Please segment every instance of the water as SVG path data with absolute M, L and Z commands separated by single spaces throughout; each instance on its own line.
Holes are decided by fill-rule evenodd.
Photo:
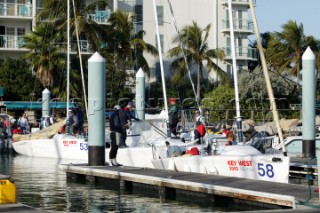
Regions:
M 36 158 L 24 156 L 14 156 L 0 155 L 0 174 L 5 175 L 9 175 L 14 182 L 17 188 L 17 202 L 44 210 L 63 212 L 131 212 L 147 213 L 148 212 L 188 212 L 192 213 L 201 212 L 222 212 L 240 210 L 249 210 L 253 207 L 235 205 L 227 208 L 216 207 L 211 204 L 202 203 L 182 202 L 171 200 L 166 200 L 165 203 L 161 203 L 159 198 L 150 198 L 137 194 L 130 194 L 120 191 L 107 190 L 101 186 L 96 186 L 93 184 L 83 184 L 66 181 L 66 173 L 60 169 L 58 165 L 72 162 L 79 163 L 71 160 L 62 160 L 46 158 Z

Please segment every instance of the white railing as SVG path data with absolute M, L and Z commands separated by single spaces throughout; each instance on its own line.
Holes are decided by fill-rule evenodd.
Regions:
M 95 13 L 89 14 L 87 15 L 87 19 L 90 20 L 91 20 L 99 24 L 107 24 L 111 14 L 111 11 L 109 10 L 96 10 Z
M 32 4 L 25 4 L 7 3 L 0 3 L 0 16 L 10 16 L 25 17 L 31 17 L 33 16 L 32 11 Z
M 23 37 L 23 36 L 6 35 L 0 35 L 0 48 L 4 48 L 17 49 L 22 48 L 23 44 L 24 44 Z

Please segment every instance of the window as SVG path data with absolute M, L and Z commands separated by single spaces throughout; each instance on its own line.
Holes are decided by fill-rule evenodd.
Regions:
M 242 24 L 243 26 L 242 22 L 243 24 L 242 20 L 243 16 L 242 14 L 242 10 L 238 10 L 238 29 L 242 29 L 243 28 Z
M 163 26 L 164 19 L 163 6 L 157 6 L 157 14 L 158 22 L 159 26 Z
M 232 73 L 232 68 L 231 64 L 227 64 L 227 74 L 232 78 L 233 78 Z
M 7 27 L 7 47 L 10 48 L 14 48 L 15 46 L 15 28 L 11 27 Z
M 161 49 L 162 53 L 161 51 L 162 55 L 164 51 L 164 42 L 163 44 L 164 37 L 161 33 L 160 35 L 160 43 L 161 47 L 160 45 Z M 156 34 L 155 38 L 156 42 L 154 43 L 156 43 L 156 47 L 158 50 L 159 52 L 157 36 Z
M 135 8 L 136 19 L 136 23 L 140 25 L 144 24 L 143 23 L 143 9 L 142 5 L 135 5 L 135 6 L 134 10 Z
M 237 39 L 238 43 L 237 41 L 238 45 L 238 56 L 242 56 L 243 54 L 243 52 L 242 39 L 243 38 L 239 37 Z
M 156 63 L 156 68 L 155 77 L 157 81 L 161 80 L 161 67 L 159 62 Z

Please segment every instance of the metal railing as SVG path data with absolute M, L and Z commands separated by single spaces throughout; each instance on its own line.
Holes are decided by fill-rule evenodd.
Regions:
M 93 13 L 89 14 L 87 14 L 87 20 L 90 20 L 95 22 L 99 24 L 107 24 L 111 14 L 111 11 L 109 10 L 97 10 Z
M 257 49 L 248 47 L 237 46 L 239 47 L 236 47 L 236 57 L 243 57 L 248 58 L 257 59 Z M 227 57 L 231 57 L 232 56 L 231 53 L 231 48 L 229 45 L 225 50 L 225 54 Z
M 10 17 L 14 16 L 19 17 L 33 17 L 32 10 L 32 4 L 25 4 L 7 3 L 0 3 L 0 16 L 6 16 Z
M 24 43 L 23 34 L 22 36 L 10 35 L 0 35 L 0 48 L 17 49 L 22 48 L 22 47 Z
M 249 20 L 243 19 L 235 19 L 237 18 L 233 19 L 233 27 L 235 31 L 240 30 L 246 31 L 250 31 L 253 32 L 253 22 Z M 225 29 L 230 30 L 230 24 L 229 19 L 225 19 L 227 20 L 222 20 L 222 29 L 227 30 Z

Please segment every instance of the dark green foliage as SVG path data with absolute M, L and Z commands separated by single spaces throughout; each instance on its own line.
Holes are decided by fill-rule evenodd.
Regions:
M 234 89 L 228 85 L 221 85 L 217 87 L 217 88 L 210 92 L 206 94 L 204 99 L 202 101 L 201 106 L 210 110 L 210 121 L 218 121 L 222 119 L 226 119 L 225 109 L 235 109 L 235 101 L 234 103 L 235 96 Z M 235 116 L 229 116 L 232 118 Z
M 38 97 L 42 97 L 42 92 L 44 88 L 41 85 L 34 75 L 32 75 L 28 65 L 23 59 L 16 60 L 8 58 L 3 62 L 1 63 L 0 70 L 0 86 L 4 88 L 5 92 L 4 99 L 6 101 L 34 101 L 38 99 Z

